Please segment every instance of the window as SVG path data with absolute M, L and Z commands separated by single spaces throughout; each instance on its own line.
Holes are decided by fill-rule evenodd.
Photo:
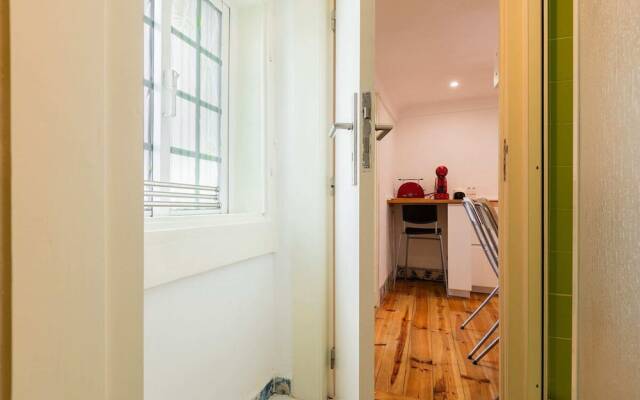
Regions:
M 228 162 L 228 98 L 229 34 L 229 8 L 221 0 L 144 0 L 144 138 L 145 214 L 150 217 L 161 216 L 226 212 L 228 208 L 227 200 Z

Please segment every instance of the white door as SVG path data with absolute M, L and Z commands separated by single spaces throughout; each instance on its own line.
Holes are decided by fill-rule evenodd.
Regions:
M 373 98 L 374 76 L 373 52 L 374 12 L 374 0 L 336 0 L 335 117 L 337 123 L 353 124 L 353 129 L 338 129 L 335 138 L 335 340 L 336 359 L 334 375 L 335 379 L 335 400 L 370 400 L 374 398 L 374 298 L 372 290 L 376 263 L 375 235 L 375 135 L 371 115 L 374 115 L 368 100 Z

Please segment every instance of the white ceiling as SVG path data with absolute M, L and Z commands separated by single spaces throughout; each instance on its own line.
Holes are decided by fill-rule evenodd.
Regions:
M 466 99 L 497 96 L 497 90 L 493 86 L 493 74 L 498 46 L 499 14 L 499 0 L 376 0 L 376 85 L 383 97 L 383 101 L 399 114 L 408 109 L 441 102 L 449 102 Z M 448 84 L 453 80 L 460 81 L 458 89 L 451 89 Z

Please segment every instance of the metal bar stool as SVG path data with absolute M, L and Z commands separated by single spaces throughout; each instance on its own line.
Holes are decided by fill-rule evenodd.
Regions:
M 445 284 L 445 289 L 447 286 L 447 268 L 444 253 L 444 248 L 441 228 L 438 227 L 437 209 L 437 205 L 406 205 L 402 207 L 402 217 L 403 223 L 402 236 L 405 237 L 405 279 L 407 279 L 408 271 L 409 241 L 413 239 L 428 240 L 439 240 L 440 249 L 441 263 L 443 271 Z M 396 258 L 393 284 L 395 285 L 398 269 L 397 253 Z M 407 224 L 418 225 L 423 225 L 419 227 L 413 227 L 407 226 Z
M 483 244 L 483 248 L 493 271 L 499 278 L 498 261 L 498 229 L 497 216 L 494 209 L 491 207 L 486 199 L 479 199 L 476 201 L 472 201 L 476 211 L 476 216 L 479 224 L 486 229 L 480 230 L 479 234 L 485 238 L 485 242 L 488 247 L 488 253 Z M 464 329 L 479 313 L 499 292 L 499 285 L 490 292 L 490 293 L 475 311 L 461 324 L 460 329 Z M 476 233 L 482 245 L 483 240 L 478 236 L 478 231 Z
M 470 221 L 483 250 L 496 276 L 499 276 L 498 251 L 498 230 L 497 217 L 486 200 L 474 201 L 465 197 L 463 204 Z M 488 346 L 484 349 L 474 358 L 474 356 L 484 344 L 497 329 L 499 325 L 499 318 L 474 347 L 470 352 L 467 357 L 473 361 L 473 364 L 477 364 L 492 349 L 499 343 L 500 338 L 499 336 L 490 342 Z M 491 293 L 469 317 L 462 325 L 462 330 L 498 292 L 498 286 Z

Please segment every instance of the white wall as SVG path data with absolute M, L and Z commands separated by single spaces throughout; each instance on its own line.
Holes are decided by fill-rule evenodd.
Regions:
M 442 164 L 448 167 L 448 189 L 451 196 L 456 188 L 466 189 L 467 186 L 476 186 L 478 195 L 496 200 L 498 189 L 499 148 L 498 137 L 498 109 L 497 98 L 488 98 L 447 103 L 433 104 L 403 111 L 396 118 L 395 129 L 379 144 L 378 153 L 380 157 L 379 191 L 380 201 L 380 232 L 379 285 L 382 286 L 392 267 L 390 243 L 388 236 L 389 223 L 386 200 L 394 196 L 397 178 L 424 178 L 422 183 L 426 193 L 434 192 L 435 168 Z M 437 242 L 417 242 L 413 241 L 410 248 L 411 266 L 418 267 L 422 266 L 439 267 L 441 264 Z M 404 264 L 404 249 L 398 263 Z
M 468 186 L 476 186 L 478 196 L 496 199 L 498 190 L 498 168 L 499 164 L 498 153 L 498 111 L 497 98 L 472 109 L 427 109 L 422 113 L 418 111 L 401 117 L 397 125 L 397 137 L 396 154 L 401 154 L 394 166 L 396 177 L 415 177 L 424 178 L 423 184 L 426 192 L 433 192 L 436 167 L 442 164 L 448 166 L 449 172 L 447 177 L 450 195 L 458 187 L 464 189 Z
M 274 0 L 268 2 L 268 54 L 266 122 L 269 131 L 274 132 L 275 158 L 267 173 L 276 179 L 273 185 L 276 195 L 268 210 L 275 227 L 272 240 L 278 242 L 275 252 L 224 266 L 203 263 L 200 269 L 184 279 L 169 282 L 165 279 L 155 280 L 160 285 L 145 292 L 145 397 L 150 400 L 177 399 L 218 399 L 249 400 L 273 376 L 292 377 L 295 397 L 306 400 L 326 399 L 327 345 L 327 298 L 329 262 L 328 144 L 330 72 L 328 43 L 329 33 L 328 5 L 322 0 Z M 198 257 L 217 251 L 215 241 L 199 248 Z M 180 263 L 173 258 L 165 267 L 180 268 Z M 153 257 L 154 263 L 163 263 L 161 258 Z M 233 246 L 243 248 L 241 239 Z M 155 241 L 155 246 L 167 246 L 160 241 Z M 189 264 L 188 254 L 183 262 Z
M 274 268 L 274 256 L 267 255 L 244 262 L 147 290 L 145 294 L 145 398 L 150 400 L 201 399 L 252 399 L 273 376 L 281 372 L 276 369 L 277 353 L 275 348 L 277 325 L 275 299 L 276 278 Z
M 387 199 L 394 197 L 394 186 L 396 158 L 398 158 L 397 151 L 398 131 L 395 127 L 382 141 L 377 142 L 376 150 L 377 152 L 376 159 L 378 163 L 377 173 L 378 187 L 378 202 L 379 206 L 378 215 L 378 240 L 379 264 L 377 284 L 376 290 L 384 285 L 384 283 L 392 268 L 392 254 L 390 232 L 391 221 L 390 218 L 391 214 L 389 208 L 386 204 Z M 379 124 L 387 124 L 396 125 L 395 114 L 385 102 L 383 94 L 378 94 L 376 105 L 376 122 Z
M 291 377 L 290 352 L 279 351 L 279 331 L 286 332 L 291 321 L 287 314 L 290 307 L 276 307 L 276 300 L 291 289 L 278 280 L 274 254 L 277 243 L 275 206 L 272 202 L 274 189 L 265 194 L 265 184 L 274 185 L 275 170 L 267 168 L 276 156 L 273 150 L 275 139 L 274 126 L 266 126 L 265 103 L 266 73 L 273 68 L 267 65 L 267 47 L 281 46 L 275 41 L 267 42 L 267 1 L 231 1 L 230 142 L 231 209 L 229 215 L 200 218 L 181 218 L 195 225 L 181 225 L 175 218 L 170 221 L 147 221 L 145 245 L 145 399 L 154 400 L 230 398 L 228 399 L 251 400 L 274 376 Z M 273 91 L 268 96 L 275 99 Z
M 293 384 L 293 397 L 305 400 L 324 400 L 327 396 L 327 340 L 329 271 L 331 266 L 330 250 L 329 145 L 328 131 L 331 115 L 330 101 L 331 79 L 330 53 L 329 4 L 323 0 L 281 0 L 274 3 L 277 10 L 273 36 L 280 45 L 270 56 L 275 68 L 274 87 L 278 92 L 278 101 L 271 104 L 274 122 L 282 134 L 278 137 L 278 230 L 279 248 L 276 256 L 279 306 L 290 310 L 290 324 L 285 325 L 280 347 L 284 353 L 289 353 Z
M 266 164 L 265 137 L 257 134 L 265 129 L 265 75 L 267 70 L 265 65 L 267 40 L 265 34 L 267 20 L 266 11 L 266 0 L 242 0 L 240 1 L 227 1 L 231 8 L 230 40 L 229 103 L 229 151 L 231 155 L 229 169 L 229 213 L 263 213 L 266 207 Z

